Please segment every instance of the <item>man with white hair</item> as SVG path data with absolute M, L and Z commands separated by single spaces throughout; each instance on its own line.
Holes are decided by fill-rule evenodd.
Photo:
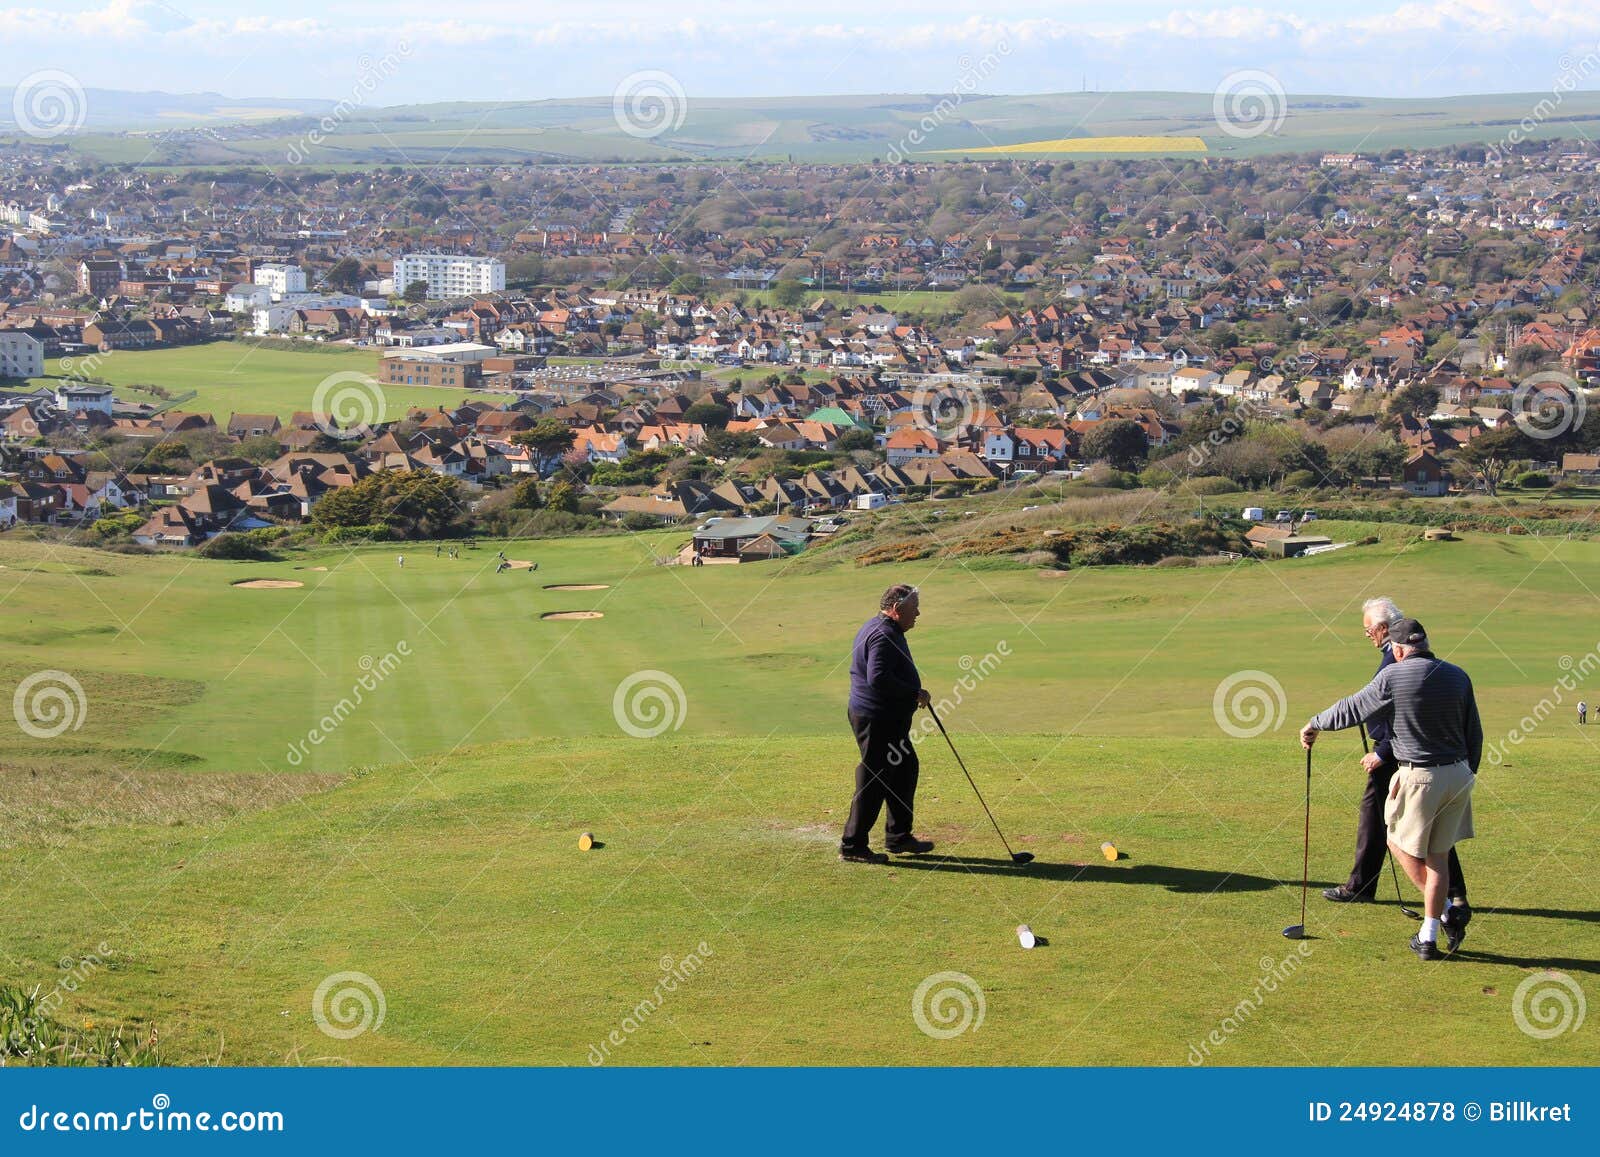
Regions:
M 1299 736 L 1309 751 L 1321 731 L 1344 729 L 1385 717 L 1393 727 L 1392 744 L 1398 767 L 1391 781 L 1384 810 L 1389 846 L 1423 894 L 1425 920 L 1409 946 L 1423 960 L 1440 960 L 1437 942 L 1441 929 L 1447 933 L 1451 953 L 1455 951 L 1465 933 L 1464 923 L 1452 927 L 1447 908 L 1447 860 L 1456 843 L 1474 835 L 1471 795 L 1482 754 L 1483 733 L 1471 680 L 1463 669 L 1433 656 L 1425 629 L 1415 619 L 1403 618 L 1387 624 L 1394 661 L 1384 667 L 1364 689 L 1326 708 L 1305 725 Z
M 1375 718 L 1366 725 L 1373 749 L 1361 759 L 1368 778 L 1359 806 L 1355 861 L 1346 882 L 1323 892 L 1325 899 L 1335 902 L 1369 902 L 1375 899 L 1388 844 L 1384 816 L 1385 803 L 1397 765 L 1393 751 L 1393 730 L 1390 718 Z M 1391 597 L 1369 598 L 1363 605 L 1363 632 L 1380 652 L 1379 673 L 1395 662 L 1390 639 L 1391 625 L 1404 617 Z M 1459 943 L 1472 916 L 1457 851 L 1452 848 L 1448 857 L 1449 885 L 1446 933 L 1453 950 Z

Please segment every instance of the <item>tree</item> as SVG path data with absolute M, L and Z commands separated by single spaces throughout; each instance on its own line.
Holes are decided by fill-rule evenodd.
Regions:
M 326 284 L 331 288 L 352 291 L 360 289 L 362 282 L 362 266 L 360 261 L 353 257 L 345 257 L 334 264 L 328 271 L 325 277 Z
M 373 474 L 352 486 L 331 491 L 313 508 L 312 523 L 320 532 L 339 527 L 385 527 L 396 537 L 411 539 L 443 537 L 460 533 L 465 516 L 461 482 L 425 469 L 421 471 L 385 471 Z
M 416 303 L 424 303 L 428 298 L 428 283 L 419 280 L 408 283 L 404 288 L 403 297 L 407 302 Z
M 772 300 L 776 305 L 786 308 L 793 308 L 801 304 L 805 299 L 807 292 L 807 287 L 797 280 L 781 279 L 774 283 L 771 293 Z
M 546 508 L 553 511 L 560 511 L 570 513 L 577 512 L 577 494 L 573 487 L 565 482 L 556 482 L 550 487 L 546 500 Z
M 1148 442 L 1143 428 L 1132 420 L 1114 419 L 1098 423 L 1084 438 L 1082 446 L 1084 457 L 1091 461 L 1104 461 L 1116 470 L 1132 470 L 1145 460 L 1148 450 Z
M 841 451 L 872 450 L 876 448 L 876 440 L 873 431 L 865 429 L 857 428 L 848 431 L 839 437 L 834 444 L 834 450 Z
M 573 448 L 575 437 L 572 429 L 557 419 L 540 419 L 531 429 L 513 434 L 511 440 L 514 444 L 530 448 L 535 454 L 537 467 L 542 475 L 548 467 Z
M 732 417 L 732 411 L 730 407 L 703 398 L 685 409 L 684 418 L 686 423 L 703 425 L 707 430 L 725 428 Z
M 1490 496 L 1496 496 L 1500 485 L 1513 462 L 1527 451 L 1527 438 L 1513 425 L 1491 431 L 1469 441 L 1459 450 L 1459 460 L 1468 468 Z
M 234 451 L 237 455 L 249 461 L 260 464 L 273 460 L 283 454 L 283 448 L 276 438 L 270 435 L 259 435 L 242 439 Z
M 1396 417 L 1407 415 L 1414 417 L 1422 417 L 1432 413 L 1437 409 L 1439 397 L 1438 388 L 1414 381 L 1398 390 L 1391 396 L 1388 407 L 1389 414 Z
M 509 505 L 515 508 L 530 510 L 539 510 L 543 504 L 539 491 L 538 481 L 536 477 L 527 477 L 518 483 L 513 489 Z

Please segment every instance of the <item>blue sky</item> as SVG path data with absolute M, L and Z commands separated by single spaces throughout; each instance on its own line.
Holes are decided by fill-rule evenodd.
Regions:
M 669 73 L 690 97 L 949 91 L 988 57 L 977 91 L 1014 93 L 1077 90 L 1086 82 L 1103 90 L 1171 89 L 1209 93 L 1235 69 L 1268 71 L 1288 92 L 1420 97 L 1465 93 L 1600 88 L 1600 3 L 1566 0 L 1351 0 L 1317 4 L 1288 0 L 1268 6 L 1017 0 L 982 15 L 973 3 L 813 0 L 800 4 L 674 4 L 653 0 L 584 0 L 580 3 L 388 0 L 355 4 L 346 0 L 215 3 L 208 0 L 36 0 L 0 4 L 0 86 L 12 85 L 38 69 L 62 69 L 87 87 L 184 92 L 213 91 L 236 97 L 344 97 L 389 54 L 394 62 L 366 104 L 610 95 L 624 77 L 644 69 Z

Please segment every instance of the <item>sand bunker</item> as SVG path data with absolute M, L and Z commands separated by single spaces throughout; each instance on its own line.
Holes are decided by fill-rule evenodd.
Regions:
M 539 617 L 543 620 L 570 620 L 597 619 L 603 617 L 603 612 L 592 611 L 572 611 L 550 612 L 544 613 Z
M 297 566 L 294 569 L 306 570 L 316 572 L 326 572 L 329 568 L 325 566 L 315 566 L 313 567 Z
M 608 584 L 546 584 L 542 589 L 553 591 L 584 591 L 609 589 Z
M 530 560 L 507 560 L 509 569 L 529 569 L 535 564 Z
M 252 579 L 236 581 L 230 585 L 237 588 L 248 589 L 283 589 L 303 587 L 303 583 L 297 581 L 274 579 Z

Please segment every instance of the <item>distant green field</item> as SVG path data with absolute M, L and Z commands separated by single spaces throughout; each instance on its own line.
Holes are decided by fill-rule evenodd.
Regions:
M 325 349 L 283 350 L 246 341 L 228 341 L 166 349 L 117 351 L 97 358 L 47 359 L 46 378 L 33 380 L 29 385 L 54 387 L 63 374 L 62 361 L 71 362 L 69 375 L 88 374 L 112 383 L 120 399 L 162 405 L 167 400 L 132 387 L 155 384 L 175 396 L 193 390 L 197 396 L 178 405 L 183 411 L 210 412 L 220 425 L 234 412 L 275 414 L 284 419 L 297 411 L 311 410 L 318 385 L 331 375 L 351 372 L 376 375 L 379 356 L 375 350 Z M 399 418 L 410 406 L 433 407 L 489 395 L 429 387 L 382 386 L 387 419 Z
M 280 122 L 275 136 L 272 122 L 254 121 L 249 135 L 235 139 L 95 133 L 72 138 L 69 147 L 109 161 L 159 166 L 311 163 L 323 168 L 365 164 L 494 163 L 525 160 L 574 161 L 865 161 L 895 156 L 955 160 L 983 149 L 1037 156 L 1039 142 L 1064 141 L 1075 157 L 1126 156 L 1130 146 L 1151 156 L 1248 156 L 1287 152 L 1362 151 L 1496 142 L 1527 118 L 1535 122 L 1519 138 L 1590 140 L 1600 131 L 1600 92 L 1564 92 L 1559 117 L 1533 118 L 1533 110 L 1551 94 L 1496 94 L 1424 99 L 1381 99 L 1340 95 L 1244 93 L 1232 112 L 1224 92 L 1221 118 L 1212 92 L 1070 92 L 1020 95 L 963 94 L 951 116 L 950 94 L 894 94 L 781 98 L 689 98 L 682 108 L 682 124 L 655 137 L 629 135 L 618 126 L 610 98 L 450 103 L 382 108 L 352 117 L 315 148 L 306 141 L 307 120 Z
M 1558 968 L 1591 987 L 1600 953 L 1592 770 L 1600 741 L 1572 724 L 1570 696 L 1521 744 L 1506 739 L 1600 643 L 1600 618 L 1584 585 L 1600 563 L 1600 544 L 1471 535 L 1457 543 L 1396 540 L 1299 561 L 1174 569 L 1092 568 L 1056 576 L 994 560 L 809 570 L 783 563 L 689 569 L 653 565 L 686 536 L 680 532 L 486 545 L 452 561 L 423 544 L 313 553 L 266 565 L 123 556 L 0 538 L 0 691 L 43 671 L 81 686 L 61 735 L 38 737 L 42 712 L 0 733 L 0 878 L 8 880 L 0 953 L 5 978 L 49 989 L 60 961 L 107 945 L 113 962 L 68 996 L 64 1017 L 158 1028 L 169 1060 L 233 1063 L 591 1063 L 591 1048 L 623 1029 L 608 1063 L 1182 1064 L 1228 1018 L 1210 1064 L 1595 1064 L 1594 1033 L 1539 1040 L 1517 1029 L 1512 995 L 1537 969 Z M 1391 592 L 1475 678 L 1490 740 L 1504 751 L 1477 789 L 1478 837 L 1462 849 L 1478 915 L 1461 958 L 1425 968 L 1404 947 L 1413 926 L 1391 907 L 1312 904 L 1303 956 L 1278 931 L 1298 919 L 1303 760 L 1293 730 L 1311 712 L 1366 681 L 1375 657 L 1357 629 L 1361 597 Z M 919 827 L 942 845 L 930 860 L 866 870 L 833 861 L 854 756 L 843 713 L 849 640 L 889 581 L 918 582 L 926 608 L 912 645 L 955 739 L 1015 844 L 1040 857 L 1026 872 L 1010 866 L 937 733 L 920 744 Z M 1317 747 L 1311 862 L 1316 887 L 1347 870 L 1360 776 L 1357 737 L 1338 733 Z M 948 971 L 969 976 L 987 1008 L 983 1028 L 940 1041 L 917 1030 L 911 999 L 925 979 Z M 385 998 L 383 1025 L 347 1040 L 320 1032 L 312 1011 L 318 985 L 342 972 L 360 972 Z M 700 970 L 648 1016 L 636 1012 L 662 975 L 692 953 Z M 1292 974 L 1242 1020 L 1237 1007 L 1293 954 Z M 1260 721 L 1216 692 L 1236 678 L 1259 691 Z M 1050 941 L 1029 954 L 1015 945 L 1020 922 Z M 493 573 L 499 549 L 541 568 Z M 294 589 L 238 589 L 249 577 L 303 582 Z M 544 612 L 601 611 L 589 621 L 541 621 Z M 606 846 L 581 854 L 578 832 L 593 830 Z M 1113 840 L 1129 858 L 1106 863 L 1100 841 Z M 602 590 L 555 592 L 545 584 L 604 584 Z M 1391 1031 L 1420 1013 L 1428 1033 Z

